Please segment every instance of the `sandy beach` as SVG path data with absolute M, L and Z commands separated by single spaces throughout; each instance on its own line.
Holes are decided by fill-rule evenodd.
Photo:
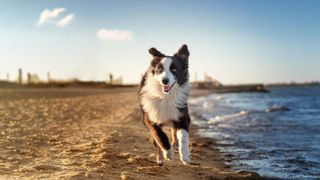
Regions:
M 199 137 L 194 134 L 196 127 L 192 125 L 191 132 L 191 141 L 192 163 L 184 166 L 179 160 L 178 153 L 176 153 L 173 161 L 167 162 L 162 167 L 155 165 L 154 148 L 149 138 L 149 133 L 140 120 L 140 110 L 138 105 L 136 88 L 128 89 L 0 89 L 0 179 L 18 179 L 22 178 L 31 179 L 262 179 L 258 174 L 249 172 L 232 172 L 228 166 L 224 164 L 223 158 L 215 147 L 215 141 Z M 203 92 L 193 92 L 193 95 L 199 96 Z

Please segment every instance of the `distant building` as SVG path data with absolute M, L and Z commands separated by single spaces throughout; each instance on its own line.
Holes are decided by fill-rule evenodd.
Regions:
M 122 85 L 123 81 L 123 80 L 122 76 L 120 76 L 117 78 L 116 79 L 112 73 L 109 73 L 108 77 L 106 81 L 106 84 L 113 85 Z
M 112 81 L 112 84 L 115 85 L 122 85 L 123 81 L 123 80 L 122 76 L 121 76 L 117 78 Z
M 40 83 L 40 79 L 38 75 L 37 74 L 33 74 L 29 73 L 27 75 L 27 83 L 29 84 L 33 84 Z
M 206 74 L 205 72 L 204 76 L 204 80 L 202 81 L 197 81 L 191 82 L 191 87 L 195 88 L 204 89 L 210 89 L 218 87 L 221 87 L 222 85 L 222 83 L 221 83 L 217 80 Z

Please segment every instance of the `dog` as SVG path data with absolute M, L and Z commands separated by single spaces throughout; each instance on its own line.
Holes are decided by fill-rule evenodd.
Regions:
M 162 53 L 155 48 L 150 48 L 149 52 L 153 57 L 150 66 L 147 71 L 143 76 L 140 84 L 139 93 L 138 91 L 140 105 L 142 112 L 142 118 L 145 125 L 149 130 L 156 150 L 156 161 L 158 165 L 164 165 L 164 159 L 168 160 L 172 160 L 174 154 L 173 150 L 178 149 L 181 161 L 185 164 L 190 164 L 189 133 L 190 117 L 188 111 L 187 101 L 189 94 L 189 65 L 188 60 L 190 54 L 187 45 L 183 45 L 173 56 L 168 56 Z M 171 126 L 172 144 L 170 144 L 169 139 L 162 129 L 163 126 Z

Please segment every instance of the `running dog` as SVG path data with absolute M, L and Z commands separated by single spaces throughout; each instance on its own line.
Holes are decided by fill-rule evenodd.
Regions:
M 184 164 L 190 163 L 189 136 L 189 132 L 190 118 L 188 112 L 187 99 L 189 95 L 189 75 L 188 66 L 189 51 L 187 45 L 183 45 L 173 56 L 167 56 L 154 48 L 150 48 L 149 52 L 153 57 L 149 68 L 142 78 L 139 90 L 139 100 L 144 123 L 150 132 L 156 149 L 156 160 L 158 165 L 163 165 L 165 159 L 170 161 L 173 157 L 173 149 L 178 148 L 180 159 Z M 163 126 L 171 126 L 172 138 L 172 144 L 170 144 L 169 139 L 162 129 Z

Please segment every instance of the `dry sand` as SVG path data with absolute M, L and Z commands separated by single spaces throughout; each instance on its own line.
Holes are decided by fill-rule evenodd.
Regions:
M 214 141 L 191 135 L 192 165 L 183 165 L 179 160 L 177 152 L 173 161 L 167 162 L 161 168 L 155 164 L 154 147 L 150 142 L 148 132 L 140 120 L 140 111 L 138 106 L 136 89 L 111 89 L 107 90 L 99 89 L 0 89 L 0 179 L 7 179 L 122 179 L 242 179 L 261 179 L 256 173 L 244 172 L 231 172 L 223 162 L 222 158 L 214 147 Z M 192 133 L 197 129 L 193 126 Z

